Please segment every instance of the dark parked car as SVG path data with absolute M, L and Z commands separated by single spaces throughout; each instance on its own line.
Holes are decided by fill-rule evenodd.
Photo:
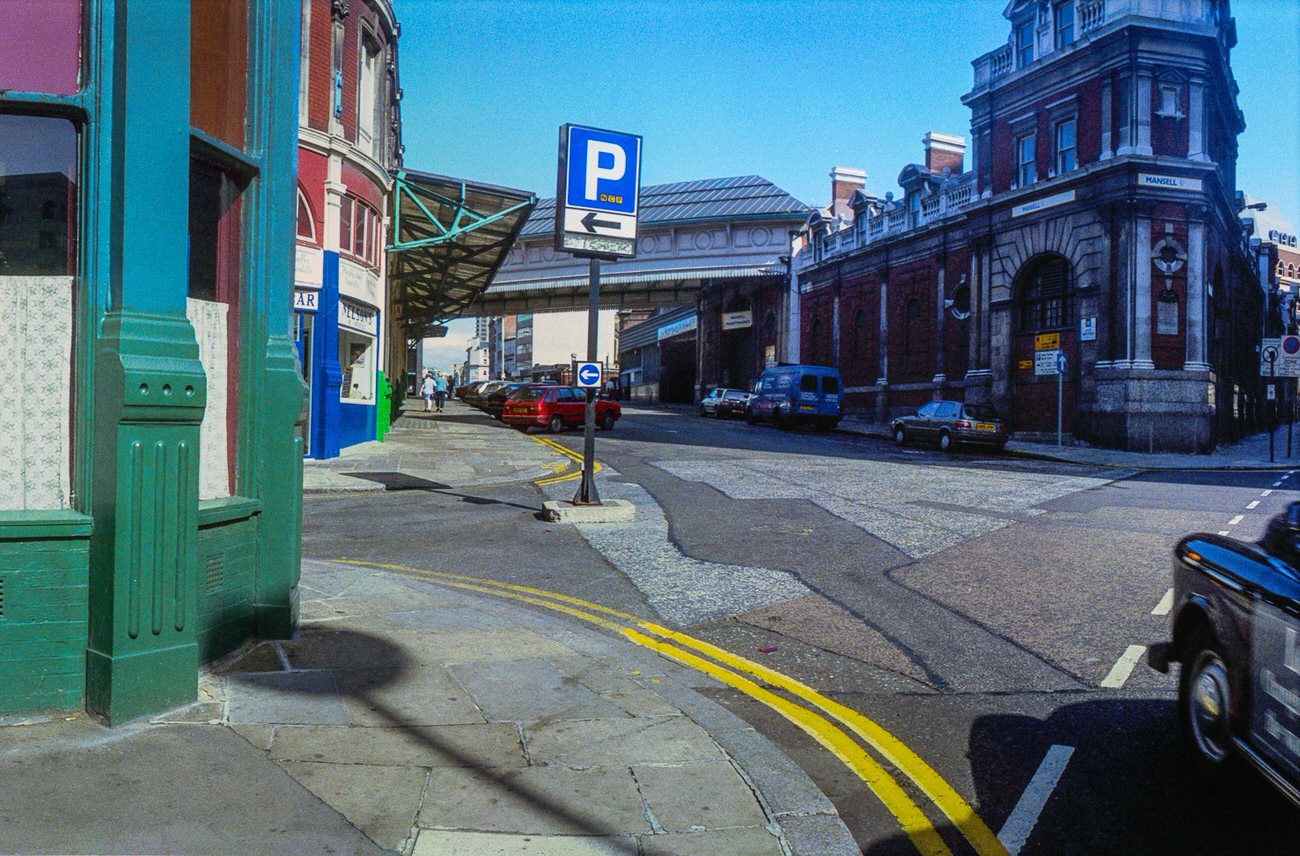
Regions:
M 530 385 L 518 382 L 505 382 L 494 389 L 481 399 L 480 408 L 494 419 L 501 419 L 505 403 L 508 397 L 518 390 Z
M 465 401 L 469 395 L 483 385 L 489 382 L 485 380 L 472 380 L 455 388 L 454 393 L 456 398 Z
M 1239 760 L 1246 761 L 1300 808 L 1300 569 L 1300 503 L 1292 503 L 1285 513 L 1276 516 L 1257 545 L 1205 533 L 1184 537 L 1174 550 L 1172 640 L 1150 646 L 1148 662 L 1164 673 L 1172 662 L 1180 663 L 1178 710 L 1182 737 L 1201 767 L 1212 774 L 1223 774 Z
M 533 426 L 545 426 L 551 433 L 558 433 L 567 427 L 585 424 L 586 394 L 584 390 L 566 386 L 542 385 L 531 385 L 516 391 L 506 401 L 501 419 L 508 424 L 526 431 Z M 610 399 L 597 398 L 595 405 L 596 425 L 603 430 L 610 430 L 621 415 L 621 406 Z
M 508 381 L 496 380 L 490 380 L 478 386 L 467 393 L 466 403 L 470 404 L 482 410 L 485 406 L 486 398 L 498 389 L 505 385 Z
M 901 445 L 914 440 L 935 441 L 945 452 L 958 444 L 977 444 L 1004 447 L 1010 435 L 1005 423 L 991 407 L 954 401 L 931 401 L 921 407 L 913 414 L 896 418 L 893 422 L 891 431 L 896 442 Z

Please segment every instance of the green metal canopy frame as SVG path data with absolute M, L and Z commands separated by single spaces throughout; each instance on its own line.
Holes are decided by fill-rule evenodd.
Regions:
M 410 338 L 419 330 L 457 316 L 488 287 L 535 206 L 538 198 L 529 192 L 403 169 L 396 174 L 392 194 L 392 242 L 389 247 L 389 282 L 393 292 L 393 311 Z

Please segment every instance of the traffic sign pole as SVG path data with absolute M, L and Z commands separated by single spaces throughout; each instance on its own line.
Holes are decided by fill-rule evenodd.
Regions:
M 600 386 L 598 381 L 596 388 L 586 388 L 584 448 L 582 478 L 573 505 L 601 504 L 594 481 L 595 435 L 595 402 Z M 596 362 L 598 349 L 599 289 L 600 261 L 592 257 L 589 261 L 589 294 L 587 362 Z

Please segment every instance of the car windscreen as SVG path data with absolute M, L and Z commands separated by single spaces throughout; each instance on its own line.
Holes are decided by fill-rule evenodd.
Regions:
M 529 403 L 539 401 L 545 394 L 548 389 L 540 387 L 525 387 L 517 390 L 511 397 L 512 401 Z
M 738 390 L 730 390 L 725 393 L 724 399 L 731 401 L 742 400 L 746 397 L 746 393 Z
M 979 420 L 998 420 L 998 415 L 994 409 L 987 405 L 967 404 L 963 407 L 965 415 L 969 418 Z

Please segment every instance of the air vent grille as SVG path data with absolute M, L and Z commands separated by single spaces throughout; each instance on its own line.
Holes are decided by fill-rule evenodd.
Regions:
M 219 552 L 208 557 L 205 569 L 205 590 L 208 595 L 220 593 L 224 586 L 224 555 Z

